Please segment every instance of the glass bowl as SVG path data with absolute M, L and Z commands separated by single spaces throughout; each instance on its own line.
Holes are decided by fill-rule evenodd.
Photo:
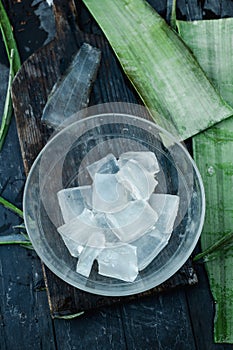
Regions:
M 25 225 L 34 248 L 38 255 L 51 271 L 68 283 L 82 290 L 100 295 L 113 296 L 121 296 L 135 294 L 152 288 L 160 284 L 176 273 L 189 257 L 193 250 L 201 233 L 204 220 L 205 208 L 205 198 L 203 184 L 197 168 L 187 149 L 169 133 L 152 122 L 142 118 L 121 113 L 107 113 L 89 117 L 73 122 L 55 134 L 46 145 L 35 160 L 28 177 L 25 188 L 23 205 Z M 90 184 L 91 180 L 86 169 L 88 165 L 112 153 L 117 157 L 128 151 L 150 151 L 155 153 L 160 166 L 160 171 L 157 175 L 158 184 L 155 189 L 155 193 L 165 193 L 178 195 L 180 200 L 178 212 L 171 237 L 168 244 L 160 253 L 145 269 L 140 272 L 134 282 L 126 282 L 98 274 L 97 264 L 95 262 L 89 278 L 85 277 L 76 272 L 77 259 L 71 256 L 57 230 L 63 223 L 62 217 L 56 193 L 61 189 Z

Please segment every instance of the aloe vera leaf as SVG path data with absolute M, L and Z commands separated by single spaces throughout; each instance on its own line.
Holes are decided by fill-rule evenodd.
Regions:
M 23 218 L 23 212 L 17 207 L 2 197 L 0 197 L 0 204 L 4 206 L 5 208 L 10 210 L 16 214 L 20 217 Z
M 27 240 L 25 236 L 19 233 L 15 233 L 8 235 L 3 235 L 5 236 L 0 235 L 0 244 L 14 244 L 15 242 L 20 243 L 24 242 L 28 242 L 28 238 Z
M 176 10 L 177 0 L 172 0 L 172 9 L 171 14 L 170 25 L 175 31 L 176 27 Z
M 133 84 L 139 95 L 158 124 L 173 132 L 171 124 L 175 126 L 180 139 L 185 139 L 214 124 L 219 121 L 232 115 L 232 109 L 222 99 L 210 83 L 195 59 L 179 37 L 166 23 L 148 3 L 142 0 L 104 0 L 100 1 L 92 0 L 84 0 L 84 2 L 102 29 L 116 54 L 125 72 Z
M 219 240 L 224 239 L 226 232 L 231 232 L 233 225 L 233 210 L 232 189 L 233 167 L 232 151 L 233 149 L 233 118 L 229 118 L 206 131 L 198 135 L 193 138 L 194 157 L 203 178 L 206 194 L 206 218 L 204 228 L 201 237 L 201 242 L 203 251 L 207 250 Z M 180 34 L 183 39 L 192 50 L 200 64 L 205 71 L 208 77 L 221 92 L 222 96 L 233 106 L 233 97 L 229 92 L 233 85 L 233 49 L 231 43 L 233 35 L 233 18 L 226 19 L 191 22 L 177 22 Z M 221 249 L 215 252 L 215 259 L 207 262 L 206 266 L 209 278 L 211 290 L 216 303 L 216 308 L 214 332 L 215 342 L 222 342 L 233 343 L 233 250 Z
M 232 61 L 229 55 L 233 55 L 233 48 L 231 44 L 232 37 L 231 37 L 233 22 L 233 18 L 224 18 L 226 19 L 194 21 L 193 22 L 177 21 L 178 30 L 183 40 L 187 43 L 189 47 L 194 53 L 199 63 L 204 70 L 206 74 L 213 84 L 220 92 L 226 102 L 232 106 L 233 102 L 232 92 L 233 90 L 233 70 Z
M 100 62 L 101 54 L 100 50 L 86 43 L 84 43 L 79 50 L 65 74 L 54 86 L 43 111 L 42 120 L 51 126 L 57 127 L 69 117 L 78 111 L 88 106 L 89 97 L 92 86 L 97 74 Z
M 169 24 L 172 29 L 176 30 L 176 6 L 177 0 L 167 0 L 167 9 L 166 20 L 168 24 Z
M 27 240 L 22 236 L 19 234 L 12 234 L 14 235 L 0 236 L 0 246 L 3 245 L 15 245 L 15 244 L 27 247 L 32 247 L 32 243 L 28 240 Z
M 7 53 L 9 61 L 10 61 L 11 51 L 13 48 L 14 52 L 13 73 L 15 75 L 19 69 L 21 65 L 20 58 L 18 51 L 16 42 L 15 41 L 11 25 L 8 17 L 4 7 L 1 0 L 0 1 L 0 28 L 5 46 Z
M 10 92 L 11 92 L 11 88 L 13 77 L 13 65 L 14 51 L 12 48 L 10 58 L 10 65 L 8 83 L 7 90 L 2 118 L 0 129 L 0 152 L 2 148 L 9 128 L 13 109 Z
M 2 148 L 9 128 L 13 109 L 10 93 L 11 85 L 14 76 L 17 72 L 21 65 L 18 51 L 17 47 L 10 22 L 4 7 L 0 0 L 0 29 L 3 39 L 7 53 L 10 65 L 9 78 L 6 98 L 2 120 L 0 130 L 0 152 Z
M 207 249 L 218 240 L 222 238 L 225 232 L 232 230 L 233 216 L 232 187 L 233 164 L 232 161 L 233 137 L 233 121 L 231 117 L 217 126 L 193 138 L 194 158 L 201 173 L 206 191 L 206 218 L 204 228 L 201 237 L 202 250 Z M 233 342 L 233 268 L 233 250 L 219 250 L 217 257 L 213 261 L 209 261 L 206 265 L 210 283 L 211 290 L 216 303 L 215 327 L 214 332 L 216 342 Z
M 0 236 L 0 246 L 3 245 L 19 245 L 24 248 L 31 249 L 29 250 L 34 250 L 34 249 L 31 242 L 29 241 L 14 240 L 10 239 L 8 241 L 4 240 L 2 242 L 1 238 L 2 239 Z
M 212 245 L 207 248 L 202 252 L 197 254 L 193 259 L 193 261 L 197 261 L 201 259 L 205 259 L 203 260 L 206 261 L 206 257 L 208 259 L 212 257 L 212 255 L 213 255 L 220 250 L 227 250 L 232 248 L 233 246 L 233 232 L 232 232 L 224 234 L 225 235 L 218 240 Z
M 54 318 L 59 319 L 63 319 L 68 320 L 73 319 L 79 317 L 85 313 L 84 311 L 80 311 L 82 312 L 72 314 L 70 315 L 55 315 Z

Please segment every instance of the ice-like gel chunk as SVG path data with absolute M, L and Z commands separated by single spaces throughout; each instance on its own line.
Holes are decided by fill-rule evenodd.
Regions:
M 97 74 L 100 63 L 101 51 L 87 43 L 83 43 L 78 52 L 75 56 L 69 67 L 53 87 L 43 111 L 42 121 L 53 127 L 58 127 L 71 116 L 78 111 L 88 106 L 89 102 L 90 93 Z M 51 4 L 52 0 L 48 0 Z
M 71 255 L 79 259 L 75 270 L 85 277 L 89 277 L 94 260 L 98 259 L 99 274 L 128 282 L 132 282 L 137 278 L 138 272 L 146 268 L 167 245 L 173 230 L 179 207 L 179 197 L 175 195 L 153 193 L 157 183 L 154 175 L 159 172 L 159 165 L 153 152 L 126 152 L 121 154 L 118 161 L 112 153 L 108 155 L 87 167 L 89 173 L 93 181 L 92 185 L 66 189 L 58 191 L 58 200 L 65 223 L 58 230 Z
M 154 191 L 155 187 L 158 183 L 154 178 L 154 174 L 149 172 L 141 165 L 137 161 L 129 160 L 122 166 L 116 176 L 119 182 L 122 183 L 131 194 L 134 199 L 141 200 L 148 200 L 150 196 Z
M 157 159 L 154 153 L 149 151 L 139 151 L 135 152 L 131 151 L 130 152 L 126 152 L 121 154 L 118 162 L 120 166 L 123 166 L 127 161 L 132 160 L 136 161 L 141 165 L 149 172 L 154 174 L 158 173 L 160 169 L 159 166 Z
M 112 230 L 110 227 L 106 218 L 106 214 L 104 213 L 97 212 L 95 215 L 95 219 L 96 219 L 98 227 L 102 228 L 105 238 L 106 245 L 112 245 L 115 243 L 119 242 L 119 238 L 117 236 Z
M 86 208 L 90 208 L 92 205 L 92 187 L 90 186 L 81 186 L 79 187 L 69 188 L 61 190 L 57 193 L 60 208 L 61 208 L 62 215 L 65 223 L 69 222 L 76 217 L 81 214 L 85 207 Z
M 106 214 L 106 217 L 109 224 L 113 231 L 119 238 L 123 242 L 129 242 L 136 239 L 142 235 L 156 224 L 158 217 L 157 213 L 153 210 L 149 204 L 145 201 L 139 200 L 141 201 L 133 201 L 129 202 L 127 206 L 123 210 L 113 213 Z
M 124 244 L 113 248 L 107 248 L 101 251 L 97 259 L 99 267 L 99 274 L 105 276 L 119 279 L 128 282 L 133 282 L 136 278 L 138 274 L 137 259 L 137 248 L 127 244 Z
M 87 242 L 90 237 L 95 233 L 102 233 L 102 229 L 98 227 L 98 224 L 93 213 L 89 210 L 85 208 L 84 208 L 83 212 L 80 215 L 73 219 L 69 222 L 61 226 L 57 229 L 59 233 L 60 233 L 62 237 L 64 236 L 74 241 L 79 245 L 80 245 L 84 246 Z
M 171 234 L 161 233 L 159 230 L 155 229 L 151 229 L 153 230 L 149 231 L 144 235 L 138 239 L 133 242 L 131 244 L 137 248 L 138 267 L 139 272 L 140 271 L 147 267 L 154 259 L 164 248 L 168 243 Z
M 116 157 L 112 154 L 110 153 L 103 158 L 87 166 L 87 169 L 92 179 L 94 179 L 96 173 L 105 174 L 112 174 L 116 173 L 119 169 L 118 163 Z
M 93 209 L 99 211 L 109 213 L 113 212 L 118 211 L 124 208 L 129 200 L 130 196 L 129 192 L 126 189 L 121 183 L 119 183 L 116 177 L 116 174 L 102 174 L 96 173 L 94 178 L 93 185 Z
M 167 194 L 152 194 L 149 200 L 149 202 L 151 206 L 158 214 L 158 220 L 156 224 L 156 228 L 161 232 L 163 232 L 168 233 L 173 231 L 173 228 L 175 220 L 177 216 L 179 205 L 179 196 L 175 195 Z
M 76 257 L 78 257 L 82 251 L 83 250 L 83 246 L 82 246 L 76 242 L 69 238 L 63 235 L 62 234 L 62 238 L 65 244 L 71 255 L 71 256 Z
M 82 251 L 79 257 L 78 262 L 76 268 L 76 272 L 77 272 L 84 276 L 89 277 L 92 267 L 94 261 L 103 248 L 105 244 L 105 238 L 103 234 L 101 233 L 96 233 L 91 236 L 88 241 L 87 244 Z

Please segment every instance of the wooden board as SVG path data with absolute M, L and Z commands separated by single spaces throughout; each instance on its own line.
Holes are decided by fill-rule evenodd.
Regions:
M 96 104 L 120 101 L 134 103 L 139 103 L 131 85 L 122 72 L 109 45 L 101 35 L 87 34 L 80 30 L 76 23 L 76 10 L 73 0 L 68 1 L 56 0 L 55 5 L 55 14 L 57 30 L 57 36 L 55 40 L 32 55 L 23 65 L 14 81 L 12 93 L 18 132 L 23 159 L 25 170 L 27 175 L 36 156 L 46 143 L 51 132 L 40 121 L 43 108 L 53 85 L 65 70 L 76 52 L 83 42 L 87 42 L 101 49 L 102 53 L 101 64 L 97 79 L 94 84 L 89 104 Z M 191 285 L 197 283 L 197 277 L 189 260 L 176 275 L 162 285 L 150 291 L 136 296 L 120 298 L 113 298 L 96 296 L 79 290 L 65 283 L 52 273 L 47 267 L 43 265 L 44 274 L 51 313 L 54 316 L 73 314 L 84 310 L 88 310 L 105 305 L 139 298 L 143 295 L 159 292 L 178 286 Z

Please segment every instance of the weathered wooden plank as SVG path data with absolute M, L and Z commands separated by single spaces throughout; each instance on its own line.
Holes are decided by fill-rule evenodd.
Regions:
M 73 2 L 69 1 L 64 6 L 64 2 L 60 0 L 56 2 L 56 15 L 58 35 L 56 40 L 40 50 L 26 61 L 16 78 L 13 87 L 13 99 L 20 141 L 26 173 L 28 172 L 36 156 L 46 142 L 49 135 L 49 131 L 40 121 L 41 113 L 53 84 L 66 68 L 71 60 L 72 56 L 80 46 L 83 41 L 88 42 L 93 45 L 100 48 L 102 52 L 102 60 L 97 80 L 94 84 L 91 99 L 91 104 L 97 104 L 106 102 L 117 101 L 137 102 L 137 98 L 132 88 L 120 69 L 111 49 L 105 40 L 100 36 L 83 33 L 76 27 L 74 13 Z M 46 281 L 49 293 L 49 301 L 51 310 L 54 315 L 74 313 L 78 311 L 112 303 L 113 302 L 119 302 L 119 297 L 115 300 L 108 298 L 103 298 L 89 295 L 74 288 L 63 282 L 55 276 L 45 266 Z M 181 272 L 166 284 L 159 288 L 159 290 L 169 288 L 175 285 L 191 284 L 196 282 L 196 277 L 189 263 L 181 271 Z M 67 24 L 66 18 L 69 18 L 69 24 Z
M 177 12 L 178 18 L 182 19 L 191 20 L 199 20 L 203 18 L 202 5 L 201 1 L 195 0 L 177 0 Z
M 46 291 L 38 289 L 38 282 L 43 279 L 40 261 L 35 253 L 18 246 L 0 246 L 0 350 L 19 349 L 32 349 L 36 346 L 41 349 L 55 350 L 52 322 L 47 304 L 47 298 Z M 25 178 L 14 117 L 13 118 L 5 144 L 0 154 L 0 194 L 16 205 L 21 208 L 23 188 L 25 182 Z M 29 43 L 27 42 L 36 29 L 34 27 L 36 22 L 31 9 L 28 5 L 28 12 L 23 5 L 9 0 L 5 2 L 9 11 L 11 22 L 15 29 L 15 34 L 20 50 L 21 56 L 25 59 L 30 52 L 41 45 L 44 39 L 37 32 L 36 40 Z M 17 216 L 0 206 L 0 235 L 5 235 L 13 232 L 13 226 L 23 222 Z M 0 66 L 1 78 L 1 87 L 0 110 L 2 111 L 4 100 L 4 75 Z M 27 34 L 20 30 L 20 23 L 24 19 L 28 20 L 27 15 L 32 20 L 27 24 L 29 32 Z M 0 60 L 5 64 L 8 62 L 3 60 L 5 50 L 1 45 L 0 52 Z
M 22 62 L 26 59 L 35 51 L 40 47 L 41 47 L 46 39 L 46 34 L 40 26 L 39 20 L 34 11 L 34 7 L 32 7 L 32 1 L 21 1 L 7 0 L 3 0 L 3 1 L 11 23 L 13 25 L 14 33 L 15 38 L 18 45 L 18 48 Z M 4 54 L 4 49 L 2 46 L 1 54 Z M 34 37 L 34 32 L 36 34 Z
M 163 292 L 178 286 L 193 285 L 197 283 L 197 279 L 190 260 L 176 273 L 176 274 L 167 281 L 159 286 L 146 292 L 131 296 L 121 297 L 103 297 L 76 289 L 68 285 L 63 281 L 54 277 L 53 273 L 50 270 L 46 269 L 46 283 L 48 287 L 48 292 L 51 312 L 54 317 L 63 315 L 64 316 L 84 311 L 89 311 L 100 307 L 132 301 L 137 302 L 140 298 Z
M 153 298 L 141 300 L 136 304 L 128 304 L 122 306 L 122 318 L 125 330 L 127 348 L 136 350 L 145 349 L 161 349 L 184 350 L 192 350 L 196 349 L 195 343 L 193 337 L 190 321 L 187 317 L 188 310 L 185 302 L 185 298 L 182 292 L 173 291 L 167 293 L 162 296 L 154 296 Z
M 221 1 L 217 0 L 206 0 L 204 3 L 203 9 L 206 11 L 210 11 L 210 12 L 212 16 L 220 17 L 221 9 Z M 209 15 L 210 17 L 210 14 Z
M 229 0 L 221 0 L 221 12 L 220 17 L 222 18 L 229 17 L 233 17 L 233 2 Z
M 34 348 L 36 346 L 41 349 L 55 349 L 52 324 L 47 303 L 47 298 L 46 291 L 37 288 L 39 280 L 43 280 L 40 261 L 36 255 L 23 248 L 14 246 L 9 247 L 5 246 L 0 246 L 0 346 L 1 350 Z M 6 140 L 6 143 L 0 155 L 0 193 L 6 198 L 16 205 L 21 207 L 23 187 L 25 180 L 14 118 Z M 21 219 L 1 206 L 0 209 L 0 234 L 10 234 L 13 230 L 12 226 L 21 223 Z M 15 32 L 19 45 L 21 54 L 24 58 L 30 53 L 29 46 L 26 47 L 25 36 L 20 37 L 20 33 L 17 28 Z M 0 109 L 2 112 L 4 100 L 4 75 L 1 68 L 1 90 Z M 33 41 L 32 45 L 28 44 L 31 47 L 38 47 L 43 41 L 37 31 L 37 41 Z M 29 14 L 24 12 L 19 15 L 19 19 L 23 22 L 23 18 Z M 11 6 L 12 12 L 9 13 L 14 20 L 16 15 L 13 11 L 14 6 Z M 1 48 L 1 59 L 3 58 L 4 48 Z M 29 26 L 33 25 L 36 21 L 32 20 Z M 27 35 L 31 36 L 31 27 Z
M 29 348 L 33 348 L 35 343 L 40 344 L 42 349 L 55 349 L 54 345 L 52 323 L 47 305 L 47 296 L 45 290 L 41 291 L 36 287 L 38 283 L 43 277 L 40 261 L 35 253 L 19 246 L 0 246 L 0 348 L 2 350 Z M 0 193 L 6 198 L 16 205 L 21 207 L 23 188 L 25 180 L 20 152 L 14 119 L 13 120 L 4 147 L 0 155 Z M 13 230 L 12 226 L 22 223 L 22 219 L 20 219 L 15 215 L 1 206 L 0 207 L 0 240 L 2 235 L 11 234 Z M 28 333 L 29 329 L 31 333 Z
M 190 0 L 177 0 L 177 18 L 181 20 L 185 20 L 189 21 L 205 19 L 212 19 L 229 17 L 233 17 L 233 4 L 231 0 L 205 0 L 201 1 L 195 0 L 196 1 Z
M 40 344 L 40 349 L 55 349 L 53 331 L 51 319 L 47 308 L 46 312 L 47 297 L 45 291 L 36 290 L 36 286 L 39 280 L 43 278 L 39 259 L 34 252 L 30 252 L 21 247 L 14 247 L 1 247 L 0 274 L 1 283 L 0 296 L 1 300 L 0 304 L 1 316 L 1 330 L 2 333 L 1 342 L 4 338 L 5 345 L 5 349 L 12 349 L 33 348 L 35 344 Z M 9 265 L 9 256 L 11 256 L 11 262 Z M 4 348 L 1 343 L 0 349 Z
M 104 308 L 91 314 L 83 315 L 71 321 L 65 320 L 54 320 L 54 323 L 56 331 L 57 347 L 58 350 L 69 349 L 78 349 L 82 350 L 91 349 L 100 350 L 104 349 L 119 350 L 126 350 L 124 329 L 122 324 L 120 308 L 113 306 L 110 308 Z
M 27 277 L 29 281 L 33 276 L 34 282 L 21 288 L 18 296 L 17 291 L 17 284 L 14 285 L 15 293 L 11 293 L 11 301 L 9 308 L 16 304 L 23 311 L 26 303 L 31 304 L 33 299 L 33 310 L 25 324 L 14 322 L 15 329 L 12 328 L 10 318 L 5 325 L 2 313 L 9 282 L 8 278 L 0 278 L 1 282 L 0 322 L 0 328 L 1 350 L 29 348 L 53 349 L 52 345 L 49 345 L 52 338 L 51 320 L 48 316 L 47 301 L 45 291 L 38 291 L 42 278 L 39 261 L 32 273 L 31 263 L 36 258 L 28 255 L 25 249 L 17 247 L 0 247 L 0 260 L 3 254 L 6 268 L 4 272 L 8 273 L 15 265 L 11 266 L 10 260 L 17 258 L 21 268 L 16 275 L 20 276 L 19 284 Z M 57 348 L 62 349 L 93 349 L 98 346 L 102 349 L 111 347 L 124 350 L 126 346 L 122 340 L 124 336 L 119 324 L 119 311 L 117 306 L 99 312 L 95 312 L 79 319 L 69 320 L 53 320 L 57 339 Z M 212 339 L 212 331 L 211 324 L 213 312 L 207 280 L 203 276 L 203 270 L 198 270 L 199 284 L 193 288 L 187 289 L 187 293 L 195 337 L 197 342 L 197 349 L 214 350 L 232 350 L 232 345 L 214 345 Z M 147 313 L 148 319 L 143 318 L 146 324 L 145 329 L 146 337 L 143 333 L 143 322 L 139 326 L 134 322 L 138 332 L 134 332 L 134 340 L 135 348 L 139 349 L 136 344 L 140 343 L 142 349 L 173 349 L 174 339 L 173 333 L 179 332 L 179 318 L 183 326 L 183 312 L 172 313 L 177 322 L 175 327 L 172 317 L 166 316 L 164 330 L 166 337 L 161 333 L 163 314 L 156 319 L 161 322 L 156 329 L 156 323 L 149 323 L 152 311 Z M 15 147 L 7 149 L 0 159 L 0 177 L 5 174 L 8 180 L 7 170 L 13 165 L 18 175 L 23 174 L 16 162 L 14 162 L 12 156 L 19 148 Z M 21 205 L 21 195 L 15 186 L 17 182 L 21 182 L 20 175 L 14 182 L 11 171 L 7 187 L 6 186 L 4 194 L 17 205 Z M 25 58 L 27 52 L 25 48 L 24 39 L 27 44 L 27 35 L 36 25 L 31 13 L 30 20 L 25 27 L 25 32 L 19 32 L 19 38 L 22 37 L 20 49 Z M 0 223 L 6 223 L 9 228 L 6 232 L 10 232 L 10 224 L 19 223 L 18 218 L 4 209 L 0 214 Z M 166 300 L 166 310 L 172 307 L 172 303 L 176 304 L 176 299 L 183 303 L 179 290 L 171 298 L 160 295 L 159 300 Z M 29 44 L 29 54 L 44 41 L 36 34 L 36 40 Z M 125 317 L 124 324 L 131 321 L 129 315 L 135 317 L 131 305 L 128 312 L 125 307 L 123 317 Z M 25 12 L 24 3 L 15 2 L 15 6 L 19 6 L 22 13 L 15 19 L 19 22 Z M 7 338 L 9 333 L 15 333 L 15 343 L 10 348 Z M 10 129 L 10 143 L 17 138 L 15 130 Z M 33 318 L 34 314 L 41 317 L 38 321 L 38 326 L 35 333 L 35 324 L 37 320 Z M 153 305 L 155 314 L 158 305 L 151 300 L 147 307 Z M 148 343 L 141 344 L 141 337 L 148 338 Z M 141 314 L 146 308 L 143 303 L 140 307 Z M 187 344 L 191 341 L 186 336 Z M 138 301 L 133 308 L 137 309 Z M 11 190 L 15 191 L 11 198 Z M 29 318 L 34 326 L 30 326 Z M 15 278 L 15 272 L 10 275 Z M 23 340 L 20 336 L 24 332 Z M 189 318 L 188 311 L 185 317 Z M 155 330 L 159 329 L 158 336 Z M 150 0 L 156 4 L 158 1 Z M 30 289 L 30 285 L 36 288 Z M 159 345 L 158 339 L 162 339 Z M 162 307 L 159 312 L 163 312 Z M 119 340 L 118 333 L 121 335 Z M 4 185 L 5 181 L 0 183 Z M 126 336 L 130 335 L 125 332 Z M 111 333 L 113 336 L 111 341 Z

